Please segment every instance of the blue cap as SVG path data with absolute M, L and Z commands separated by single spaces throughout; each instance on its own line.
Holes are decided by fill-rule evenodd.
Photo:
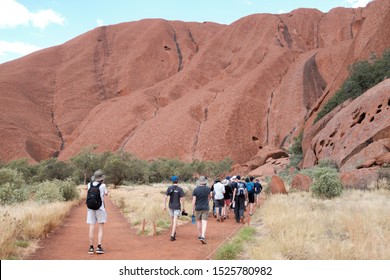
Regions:
M 230 176 L 226 176 L 226 180 L 230 180 L 232 178 Z
M 171 182 L 178 182 L 179 181 L 179 177 L 177 176 L 172 176 L 171 180 L 173 181 Z

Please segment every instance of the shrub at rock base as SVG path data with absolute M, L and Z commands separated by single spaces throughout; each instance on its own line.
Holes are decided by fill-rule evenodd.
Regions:
M 316 179 L 312 185 L 311 189 L 314 195 L 318 197 L 324 198 L 328 198 L 328 199 L 339 196 L 341 195 L 343 191 L 343 187 L 341 182 L 337 173 L 326 173 L 322 174 Z
M 4 205 L 5 204 L 11 204 L 24 201 L 27 199 L 27 193 L 24 187 L 25 183 L 24 179 L 22 178 L 22 174 L 15 170 L 7 168 L 0 168 L 0 204 Z

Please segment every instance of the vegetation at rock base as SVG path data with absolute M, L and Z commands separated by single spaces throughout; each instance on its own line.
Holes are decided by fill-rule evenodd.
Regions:
M 349 99 L 354 99 L 361 95 L 366 91 L 390 76 L 390 49 L 387 49 L 379 59 L 374 54 L 370 61 L 359 61 L 353 64 L 350 68 L 350 74 L 348 78 L 337 92 L 329 100 L 318 113 L 314 121 L 314 123 L 318 121 L 339 105 Z

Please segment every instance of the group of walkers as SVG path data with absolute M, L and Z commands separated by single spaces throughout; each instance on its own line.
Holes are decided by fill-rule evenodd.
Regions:
M 249 206 L 249 215 L 253 215 L 253 204 L 259 205 L 259 197 L 262 190 L 262 187 L 258 179 L 251 177 L 244 179 L 239 176 L 227 176 L 222 182 L 218 178 L 214 180 L 213 186 L 208 186 L 209 182 L 206 176 L 200 176 L 192 193 L 192 217 L 196 224 L 198 239 L 202 244 L 206 244 L 206 236 L 207 222 L 210 215 L 210 203 L 212 200 L 212 213 L 219 223 L 229 218 L 230 209 L 234 209 L 234 216 L 237 223 L 244 223 L 244 213 Z M 104 203 L 104 198 L 108 193 L 106 184 L 104 182 L 105 176 L 101 170 L 97 170 L 92 177 L 90 182 L 87 186 L 87 224 L 89 224 L 89 245 L 88 254 L 104 254 L 105 252 L 102 246 L 104 224 L 107 222 L 107 215 Z M 179 180 L 179 176 L 171 176 L 172 184 L 168 187 L 164 197 L 164 212 L 167 208 L 167 202 L 169 199 L 169 214 L 171 218 L 171 233 L 170 240 L 175 242 L 178 219 L 180 215 L 188 215 L 185 210 L 184 190 L 178 184 Z M 94 232 L 96 223 L 98 226 L 98 239 L 96 251 L 94 245 Z
M 207 223 L 210 211 L 210 201 L 212 201 L 212 211 L 214 216 L 218 222 L 222 222 L 228 218 L 230 210 L 234 208 L 234 216 L 237 223 L 244 223 L 244 214 L 248 202 L 249 210 L 249 215 L 253 216 L 253 208 L 254 204 L 259 205 L 259 198 L 262 188 L 260 181 L 256 178 L 255 182 L 253 177 L 249 177 L 244 180 L 240 175 L 232 177 L 228 176 L 221 182 L 220 178 L 215 179 L 213 185 L 209 187 L 207 178 L 202 175 L 196 183 L 196 186 L 192 193 L 192 214 L 197 226 L 198 239 L 201 243 L 206 244 L 206 236 Z M 182 214 L 186 215 L 184 201 L 184 192 L 182 188 L 178 186 L 179 177 L 172 175 L 172 185 L 167 188 L 166 194 L 164 200 L 164 211 L 169 198 L 169 211 L 171 219 L 171 235 L 170 240 L 175 242 L 178 217 Z

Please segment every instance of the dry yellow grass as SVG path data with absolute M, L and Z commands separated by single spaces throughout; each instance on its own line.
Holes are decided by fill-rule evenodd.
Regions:
M 153 184 L 155 185 L 120 186 L 119 188 L 110 190 L 111 199 L 122 211 L 131 224 L 133 226 L 137 228 L 139 234 L 151 235 L 158 234 L 163 230 L 170 228 L 170 219 L 168 209 L 168 200 L 167 203 L 167 210 L 163 211 L 165 193 L 169 184 Z M 183 189 L 186 195 L 185 200 L 185 205 L 187 213 L 191 209 L 190 198 L 192 191 L 191 186 L 186 184 L 179 184 Z M 179 219 L 179 224 L 184 223 L 189 221 L 188 216 L 181 216 Z
M 21 204 L 5 206 L 0 206 L 0 259 L 21 259 L 27 254 L 36 248 L 36 246 L 38 239 L 59 226 L 63 219 L 68 213 L 73 204 L 78 202 L 60 202 L 45 204 L 41 204 L 29 201 Z
M 255 244 L 248 246 L 245 258 L 256 259 L 272 259 L 281 260 L 285 259 L 306 260 L 326 259 L 331 260 L 365 260 L 390 259 L 390 221 L 389 217 L 390 209 L 390 194 L 387 190 L 365 191 L 350 190 L 345 192 L 341 197 L 330 200 L 315 199 L 308 193 L 293 193 L 287 196 L 280 195 L 268 196 L 264 204 L 259 210 L 252 220 L 257 229 L 257 236 Z

